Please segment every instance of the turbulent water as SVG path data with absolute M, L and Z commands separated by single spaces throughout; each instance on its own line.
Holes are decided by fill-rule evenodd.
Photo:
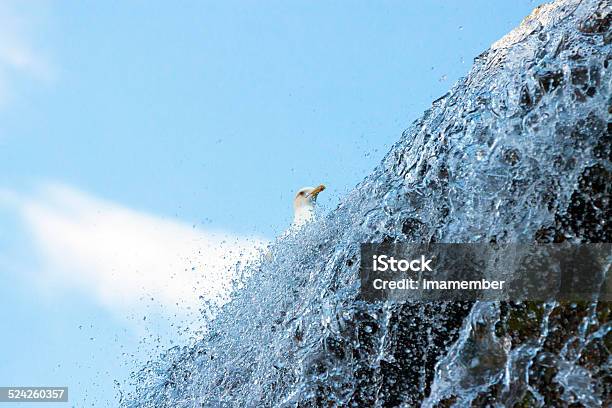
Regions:
M 598 301 L 570 304 L 547 303 L 453 302 L 388 304 L 359 302 L 359 243 L 365 242 L 399 241 L 416 242 L 610 242 L 610 176 L 612 35 L 610 2 L 565 0 L 537 8 L 521 25 L 475 59 L 472 71 L 407 129 L 374 172 L 345 197 L 337 209 L 297 233 L 279 239 L 257 263 L 240 267 L 232 300 L 217 311 L 206 336 L 191 347 L 175 347 L 133 376 L 138 388 L 120 401 L 124 407 L 269 407 L 352 406 L 356 407 L 469 406 L 604 406 L 612 402 L 610 303 Z

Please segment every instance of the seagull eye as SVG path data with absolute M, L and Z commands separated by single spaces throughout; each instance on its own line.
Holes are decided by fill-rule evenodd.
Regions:
M 300 192 L 299 194 L 300 196 L 304 196 L 305 194 L 305 192 Z

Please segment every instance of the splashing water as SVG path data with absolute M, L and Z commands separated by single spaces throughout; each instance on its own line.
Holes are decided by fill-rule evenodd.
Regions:
M 610 131 L 612 42 L 610 2 L 569 0 L 538 7 L 521 25 L 475 59 L 473 69 L 404 133 L 375 171 L 360 184 L 327 217 L 310 224 L 297 233 L 279 239 L 259 261 L 239 268 L 232 300 L 214 312 L 204 339 L 190 346 L 175 347 L 134 375 L 137 390 L 121 399 L 124 407 L 229 407 L 350 406 L 403 407 L 416 406 L 600 406 L 610 401 L 610 304 L 596 300 L 579 304 L 463 302 L 368 304 L 358 300 L 359 243 L 364 242 L 399 241 L 418 242 L 610 242 Z

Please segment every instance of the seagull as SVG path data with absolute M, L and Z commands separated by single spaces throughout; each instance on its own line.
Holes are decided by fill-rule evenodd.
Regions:
M 322 184 L 316 187 L 305 187 L 300 189 L 297 193 L 294 200 L 294 218 L 292 227 L 299 228 L 314 218 L 314 208 L 318 194 L 325 189 L 325 186 Z
M 293 205 L 294 205 L 294 219 L 292 225 L 278 238 L 283 239 L 296 233 L 302 226 L 310 221 L 314 218 L 314 208 L 318 194 L 326 188 L 323 184 L 316 187 L 305 187 L 300 189 L 296 194 Z M 268 247 L 264 254 L 264 256 L 267 261 L 271 261 L 273 257 L 270 247 Z

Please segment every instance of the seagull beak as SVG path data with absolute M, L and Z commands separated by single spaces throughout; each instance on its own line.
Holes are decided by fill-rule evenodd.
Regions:
M 313 189 L 309 195 L 315 198 L 316 198 L 319 193 L 325 189 L 325 186 L 322 184 Z

